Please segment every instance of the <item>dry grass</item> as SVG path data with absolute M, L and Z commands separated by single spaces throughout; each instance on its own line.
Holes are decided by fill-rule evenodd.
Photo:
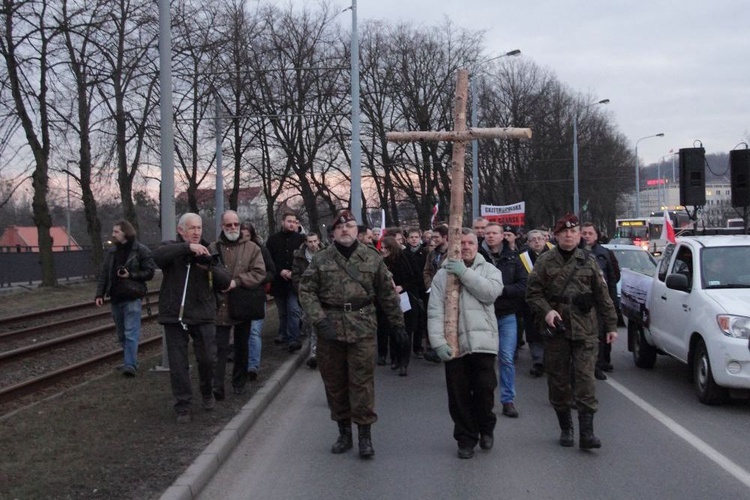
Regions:
M 264 383 L 267 378 L 289 355 L 271 342 L 278 322 L 274 311 L 270 309 L 263 335 L 264 343 L 260 377 L 242 397 L 228 395 L 226 401 L 217 403 L 216 411 L 204 412 L 196 405 L 193 421 L 187 425 L 176 425 L 168 374 L 148 371 L 158 362 L 158 357 L 141 360 L 141 372 L 135 379 L 126 379 L 114 371 L 53 398 L 20 410 L 0 420 L 0 498 L 83 498 L 134 499 L 157 498 L 187 467 L 224 426 Z M 4 310 L 10 306 L 15 313 L 22 313 L 21 306 L 33 310 L 42 304 L 51 308 L 52 298 L 59 305 L 93 299 L 93 285 L 84 283 L 57 290 L 39 290 L 3 296 Z M 198 401 L 197 370 L 193 370 L 194 388 Z

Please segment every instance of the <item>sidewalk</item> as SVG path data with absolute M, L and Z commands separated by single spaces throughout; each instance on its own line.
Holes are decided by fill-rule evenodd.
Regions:
M 261 414 L 286 384 L 301 364 L 307 359 L 309 352 L 309 343 L 305 343 L 303 349 L 281 365 L 265 384 L 247 403 L 185 471 L 163 494 L 160 498 L 164 500 L 191 500 L 197 496 L 232 452 Z

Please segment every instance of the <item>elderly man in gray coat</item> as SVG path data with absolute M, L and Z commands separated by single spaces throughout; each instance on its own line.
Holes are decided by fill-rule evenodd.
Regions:
M 433 279 L 431 295 L 428 308 L 428 331 L 430 343 L 440 358 L 444 361 L 450 414 L 454 424 L 454 437 L 458 444 L 458 457 L 464 459 L 472 458 L 477 441 L 483 450 L 490 450 L 494 444 L 493 435 L 497 417 L 493 412 L 495 391 L 498 381 L 495 369 L 498 349 L 498 328 L 493 304 L 503 290 L 502 274 L 495 266 L 487 262 L 478 251 L 478 242 L 476 234 L 472 229 L 463 228 L 461 239 L 461 259 L 447 259 Z M 460 282 L 458 329 L 459 352 L 453 354 L 445 339 L 445 289 L 448 272 L 456 275 Z

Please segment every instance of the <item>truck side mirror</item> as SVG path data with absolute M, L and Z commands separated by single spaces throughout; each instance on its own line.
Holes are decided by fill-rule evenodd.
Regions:
M 685 292 L 689 292 L 690 288 L 688 278 L 685 274 L 678 273 L 667 275 L 665 285 L 666 283 L 667 288 L 681 291 Z

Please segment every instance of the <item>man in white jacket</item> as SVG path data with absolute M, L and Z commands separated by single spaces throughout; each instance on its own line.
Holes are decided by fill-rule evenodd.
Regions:
M 493 411 L 495 390 L 497 386 L 496 366 L 498 347 L 498 330 L 494 307 L 495 300 L 503 291 L 502 273 L 478 253 L 478 242 L 476 234 L 472 229 L 463 228 L 461 239 L 461 259 L 447 259 L 432 281 L 432 290 L 428 308 L 428 331 L 430 343 L 445 364 L 446 379 L 450 414 L 454 424 L 454 438 L 458 444 L 458 457 L 464 459 L 472 458 L 477 442 L 483 450 L 490 450 L 493 445 L 493 434 L 497 419 Z M 445 340 L 445 291 L 447 272 L 456 275 L 460 282 L 458 329 L 459 352 L 453 353 Z

